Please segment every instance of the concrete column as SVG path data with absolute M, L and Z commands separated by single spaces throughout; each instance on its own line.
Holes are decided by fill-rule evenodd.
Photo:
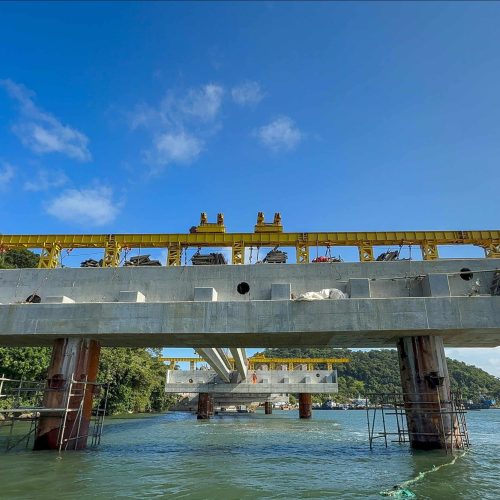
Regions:
M 299 393 L 299 418 L 303 419 L 307 419 L 311 418 L 312 414 L 312 398 L 311 394 L 305 393 Z
M 451 409 L 450 396 L 450 384 L 442 337 L 436 336 L 416 336 L 399 338 L 397 343 L 401 378 L 410 443 L 413 448 L 420 449 L 442 449 L 456 447 L 461 445 L 457 420 L 455 416 L 450 414 Z
M 77 381 L 95 382 L 98 370 L 100 351 L 100 345 L 97 341 L 75 338 L 61 338 L 54 341 L 51 363 L 47 375 L 47 389 L 44 394 L 43 403 L 43 408 L 66 408 L 67 402 L 69 385 L 72 377 Z M 39 420 L 34 445 L 34 450 L 41 450 L 58 449 L 60 432 L 63 433 L 63 448 L 74 449 L 82 449 L 86 447 L 92 410 L 92 399 L 94 386 L 86 386 L 82 384 L 74 384 L 71 393 L 75 395 L 69 398 L 69 408 L 80 410 L 68 412 L 64 428 L 62 432 L 63 414 L 60 410 L 49 413 L 42 413 Z M 76 440 L 76 436 L 82 436 Z
M 214 412 L 213 397 L 210 393 L 199 393 L 198 398 L 198 404 L 197 419 L 201 420 L 205 420 L 210 419 Z
M 272 414 L 272 403 L 267 401 L 265 403 L 265 414 L 268 415 Z

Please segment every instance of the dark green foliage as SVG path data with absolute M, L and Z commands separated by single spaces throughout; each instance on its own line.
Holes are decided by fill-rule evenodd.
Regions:
M 401 389 L 398 358 L 396 350 L 391 349 L 364 351 L 352 351 L 348 349 L 318 348 L 305 349 L 297 348 L 279 348 L 275 349 L 266 349 L 265 356 L 272 357 L 345 357 L 350 359 L 350 363 L 340 364 L 336 366 L 339 378 L 339 393 L 331 398 L 340 401 L 370 393 L 380 393 L 399 392 Z M 454 360 L 447 359 L 452 390 L 460 390 L 464 398 L 478 400 L 481 393 L 500 400 L 500 380 L 477 367 Z M 321 400 L 329 398 L 325 396 L 316 399 Z
M 18 380 L 22 379 L 27 381 L 44 380 L 51 356 L 51 348 L 38 348 L 34 347 L 18 348 L 10 348 L 0 347 L 0 375 L 5 375 L 5 377 Z
M 166 373 L 166 366 L 157 359 L 159 352 L 142 348 L 138 349 L 122 348 L 102 348 L 99 371 L 99 382 L 110 382 L 110 390 L 108 402 L 108 409 L 110 413 L 161 411 L 165 409 L 173 402 L 174 398 L 163 393 Z M 51 348 L 31 348 L 0 348 L 0 375 L 4 374 L 8 378 L 32 381 L 41 381 L 45 379 L 51 356 Z M 10 250 L 0 255 L 0 268 L 24 268 L 37 266 L 39 256 L 28 250 Z
M 110 382 L 110 387 L 108 403 L 108 408 L 111 413 L 160 411 L 167 409 L 174 400 L 171 396 L 167 396 L 164 391 L 166 372 L 166 365 L 157 359 L 159 352 L 140 348 L 103 348 L 101 352 L 99 375 L 99 382 Z
M 29 250 L 25 249 L 11 249 L 4 253 L 0 253 L 0 269 L 27 268 L 36 268 L 38 264 L 39 255 L 34 253 Z

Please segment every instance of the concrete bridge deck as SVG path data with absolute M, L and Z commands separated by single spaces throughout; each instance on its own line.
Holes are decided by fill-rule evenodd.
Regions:
M 500 259 L 459 259 L 453 260 L 284 265 L 214 266 L 171 268 L 46 269 L 0 270 L 0 345 L 15 346 L 51 345 L 55 338 L 66 337 L 90 338 L 110 346 L 247 347 L 301 346 L 366 347 L 393 347 L 400 336 L 441 335 L 447 347 L 494 347 L 500 345 L 500 296 L 491 296 L 489 289 L 495 270 L 500 269 Z M 347 294 L 347 299 L 304 302 L 290 300 L 291 296 L 325 288 L 336 288 Z M 34 294 L 39 295 L 40 303 L 25 303 L 26 298 Z M 250 291 L 242 294 L 237 290 L 240 283 L 246 283 Z

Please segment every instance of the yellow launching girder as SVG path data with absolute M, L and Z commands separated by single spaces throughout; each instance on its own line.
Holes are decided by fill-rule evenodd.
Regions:
M 261 365 L 266 365 L 272 370 L 284 365 L 290 370 L 295 369 L 297 365 L 307 365 L 307 370 L 313 370 L 318 364 L 326 365 L 328 370 L 332 370 L 335 364 L 347 363 L 350 362 L 350 358 L 269 358 L 259 355 L 248 358 L 248 369 L 254 370 Z M 194 369 L 197 363 L 207 363 L 206 360 L 200 357 L 159 357 L 160 361 L 168 363 L 170 369 L 174 368 L 176 363 L 183 362 L 190 362 L 190 369 Z M 234 358 L 228 358 L 228 359 L 234 370 Z
M 120 254 L 123 248 L 161 248 L 168 249 L 167 266 L 181 266 L 181 253 L 188 248 L 211 247 L 227 247 L 233 250 L 232 264 L 244 264 L 245 247 L 296 247 L 297 263 L 309 263 L 309 248 L 320 246 L 330 247 L 351 246 L 358 247 L 361 261 L 374 261 L 373 246 L 419 246 L 424 260 L 438 259 L 438 245 L 475 245 L 484 249 L 486 257 L 500 258 L 500 230 L 454 231 L 329 232 L 289 233 L 282 231 L 280 214 L 276 214 L 273 223 L 264 223 L 264 215 L 260 212 L 254 233 L 226 233 L 223 214 L 218 214 L 218 223 L 208 223 L 204 216 L 199 226 L 193 228 L 193 232 L 185 234 L 76 234 L 54 235 L 0 235 L 0 249 L 23 248 L 43 249 L 39 267 L 57 267 L 61 249 L 90 248 L 100 248 L 105 250 L 103 266 L 119 266 Z

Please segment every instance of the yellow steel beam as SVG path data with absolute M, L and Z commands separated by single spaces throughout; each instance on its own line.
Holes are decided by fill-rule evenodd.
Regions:
M 86 248 L 101 248 L 106 250 L 105 260 L 116 266 L 119 260 L 119 251 L 123 248 L 168 248 L 167 265 L 181 265 L 181 250 L 190 247 L 230 247 L 234 249 L 233 263 L 244 263 L 244 247 L 296 247 L 298 263 L 309 263 L 309 248 L 316 246 L 358 246 L 361 261 L 373 260 L 373 246 L 388 246 L 411 245 L 421 247 L 424 260 L 438 258 L 437 245 L 475 245 L 484 249 L 486 257 L 500 257 L 500 230 L 478 230 L 476 231 L 403 231 L 381 232 L 326 232 L 294 233 L 274 232 L 232 233 L 216 232 L 177 234 L 100 234 L 32 235 L 0 235 L 0 248 L 6 249 L 17 248 L 42 248 L 42 265 L 48 267 L 54 263 L 57 252 L 63 249 Z
M 265 364 L 269 366 L 270 369 L 276 369 L 276 365 L 287 365 L 289 370 L 293 370 L 296 365 L 306 364 L 308 370 L 313 370 L 315 365 L 322 364 L 327 365 L 327 370 L 332 370 L 335 364 L 347 363 L 350 362 L 350 358 L 269 358 L 261 356 L 254 356 L 248 359 L 249 369 L 253 370 L 259 365 Z M 176 363 L 183 362 L 190 362 L 190 369 L 194 369 L 197 362 L 198 363 L 206 363 L 205 359 L 198 357 L 160 357 L 159 360 L 169 364 L 169 368 L 173 369 Z M 229 361 L 234 368 L 234 358 L 228 358 Z

